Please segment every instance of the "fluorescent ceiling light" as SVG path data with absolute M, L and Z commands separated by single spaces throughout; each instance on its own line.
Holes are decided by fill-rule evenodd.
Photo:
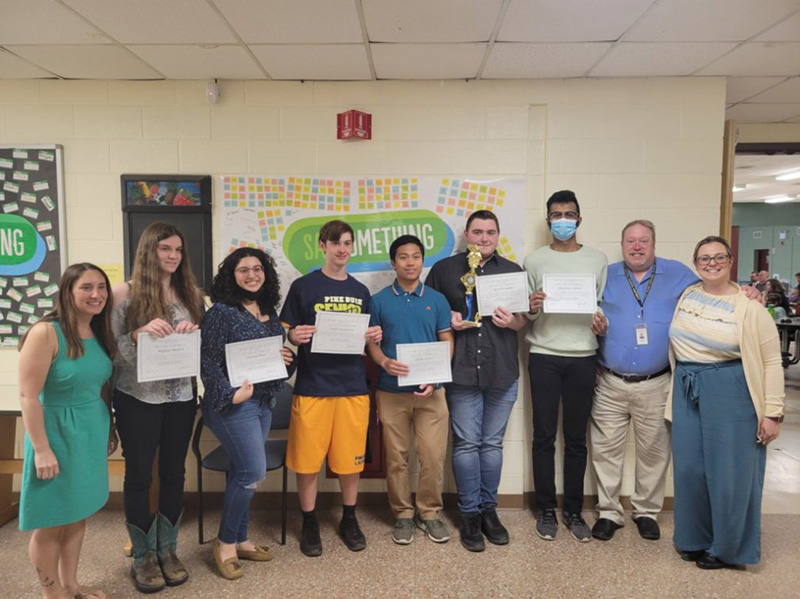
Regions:
M 747 188 L 747 184 L 734 184 L 731 191 L 735 192 L 744 190 Z
M 793 197 L 786 195 L 781 196 L 777 196 L 765 199 L 764 202 L 767 203 L 780 203 L 792 201 L 796 199 L 797 196 Z
M 800 179 L 800 170 L 795 170 L 776 176 L 775 179 L 779 181 L 788 181 L 798 179 Z

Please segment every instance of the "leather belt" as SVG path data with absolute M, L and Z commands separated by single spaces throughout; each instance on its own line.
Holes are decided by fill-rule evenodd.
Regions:
M 603 370 L 616 377 L 621 379 L 626 382 L 633 383 L 643 382 L 652 379 L 659 377 L 672 371 L 671 368 L 667 367 L 656 373 L 645 375 L 629 375 L 618 373 L 608 368 L 602 367 Z

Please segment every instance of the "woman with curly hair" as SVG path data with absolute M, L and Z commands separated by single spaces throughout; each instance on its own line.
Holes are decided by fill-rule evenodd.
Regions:
M 20 404 L 26 431 L 18 528 L 33 531 L 29 546 L 29 552 L 46 599 L 61 599 L 65 597 L 105 599 L 107 595 L 99 590 L 80 587 L 77 581 L 77 569 L 87 518 L 104 506 L 108 498 L 107 458 L 117 447 L 117 438 L 109 419 L 111 362 L 116 348 L 110 325 L 109 281 L 105 273 L 93 264 L 79 263 L 66 269 L 61 279 L 56 307 L 29 330 L 20 343 L 19 372 Z
M 154 222 L 144 230 L 139 240 L 131 280 L 116 286 L 113 291 L 115 307 L 112 318 L 112 325 L 119 349 L 115 362 L 113 405 L 125 462 L 125 476 L 123 490 L 125 516 L 133 547 L 134 561 L 131 571 L 136 588 L 142 592 L 154 592 L 168 585 L 180 585 L 188 579 L 188 573 L 176 555 L 177 536 L 181 518 L 184 486 L 184 465 L 196 412 L 196 382 L 190 377 L 139 383 L 137 376 L 137 344 L 140 334 L 149 334 L 160 338 L 168 335 L 187 333 L 198 329 L 204 310 L 202 294 L 196 285 L 185 251 L 185 240 L 179 229 L 167 222 Z M 159 505 L 157 515 L 150 514 L 149 499 L 153 465 L 157 449 L 159 457 Z
M 272 258 L 259 249 L 239 248 L 229 255 L 220 265 L 212 285 L 211 298 L 214 303 L 204 318 L 201 359 L 201 376 L 205 390 L 202 406 L 205 421 L 226 450 L 231 461 L 218 536 L 213 545 L 216 564 L 221 575 L 229 580 L 240 578 L 243 573 L 239 560 L 268 561 L 274 556 L 270 548 L 253 543 L 248 537 L 249 506 L 257 485 L 266 475 L 265 442 L 269 433 L 275 396 L 283 388 L 284 380 L 276 380 L 253 384 L 246 379 L 238 389 L 229 382 L 225 353 L 226 344 L 275 336 L 285 339 L 285 331 L 277 316 L 280 293 L 279 282 Z M 281 348 L 285 365 L 292 365 L 294 355 L 288 348 Z

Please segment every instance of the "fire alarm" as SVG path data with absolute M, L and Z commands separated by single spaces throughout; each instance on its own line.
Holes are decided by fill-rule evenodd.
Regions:
M 349 111 L 337 114 L 337 139 L 344 140 L 355 140 L 359 139 L 370 140 L 372 128 L 372 114 L 361 112 L 357 110 L 347 110 Z

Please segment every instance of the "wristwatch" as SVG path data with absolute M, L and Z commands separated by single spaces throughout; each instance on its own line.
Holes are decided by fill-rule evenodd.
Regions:
M 769 416 L 765 417 L 777 423 L 782 423 L 784 420 L 784 415 L 779 415 L 781 416 Z

